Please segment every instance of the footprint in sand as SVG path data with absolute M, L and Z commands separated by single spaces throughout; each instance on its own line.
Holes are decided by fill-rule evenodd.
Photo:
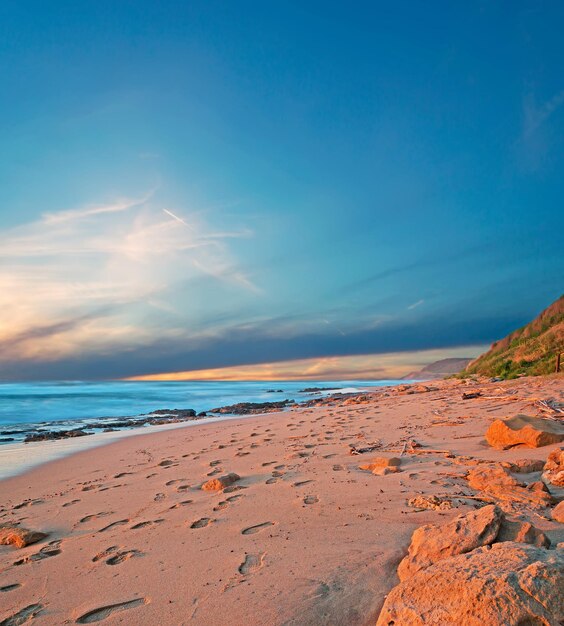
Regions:
M 10 584 L 0 587 L 0 592 L 8 592 L 16 589 L 22 586 L 21 585 L 20 583 L 13 583 L 15 584 Z
M 105 561 L 109 565 L 116 565 L 121 563 L 133 557 L 143 556 L 143 553 L 135 549 L 119 552 Z
M 165 459 L 158 463 L 158 466 L 163 467 L 169 467 L 173 465 L 175 463 L 171 460 L 167 460 Z
M 165 521 L 164 519 L 158 519 L 154 520 L 151 520 L 140 522 L 136 524 L 131 527 L 132 530 L 135 530 L 147 527 L 152 525 L 161 523 Z
M 211 524 L 212 520 L 209 518 L 201 518 L 201 519 L 194 521 L 190 526 L 191 529 L 197 529 L 205 527 Z
M 62 504 L 62 507 L 66 507 L 71 506 L 80 502 L 82 500 L 76 499 Z
M 111 546 L 95 555 L 92 559 L 93 562 L 96 562 L 100 560 L 105 559 L 115 552 L 118 548 L 118 546 Z
M 267 521 L 267 522 L 262 523 L 249 527 L 246 528 L 241 531 L 241 534 L 246 535 L 254 534 L 259 532 L 269 527 L 274 525 L 274 522 Z
M 112 523 L 100 529 L 98 532 L 104 532 L 109 530 L 118 526 L 124 525 L 130 522 L 130 520 L 128 519 L 124 519 Z
M 42 548 L 36 553 L 27 556 L 13 563 L 14 566 L 22 565 L 27 563 L 41 560 L 55 556 L 59 555 L 62 551 L 60 548 L 61 540 L 54 540 Z
M 2 622 L 2 626 L 17 626 L 22 625 L 26 623 L 38 615 L 39 615 L 43 608 L 43 605 L 39 604 L 31 604 L 12 615 L 8 617 Z
M 279 481 L 281 479 L 278 477 L 274 477 L 267 479 L 265 482 L 265 484 L 273 484 Z
M 112 514 L 114 512 L 99 512 L 101 513 L 91 514 L 84 517 L 79 520 L 79 523 L 85 523 L 90 521 L 94 519 L 98 519 L 105 516 Z
M 317 496 L 306 496 L 303 500 L 304 504 L 308 505 L 317 503 L 319 500 Z
M 92 610 L 79 617 L 76 621 L 77 624 L 88 624 L 98 622 L 104 620 L 114 613 L 116 612 L 134 608 L 148 603 L 147 598 L 139 598 L 124 602 L 105 606 Z
M 127 475 L 131 475 L 134 473 L 130 472 L 122 472 L 115 475 L 114 476 L 115 479 L 121 478 Z
M 192 500 L 185 500 L 171 506 L 170 509 L 174 509 L 178 508 L 182 506 L 185 506 L 192 503 L 194 501 Z
M 243 575 L 251 574 L 262 568 L 264 563 L 264 558 L 266 554 L 264 552 L 256 555 L 252 554 L 246 555 L 245 559 L 238 569 L 239 573 Z

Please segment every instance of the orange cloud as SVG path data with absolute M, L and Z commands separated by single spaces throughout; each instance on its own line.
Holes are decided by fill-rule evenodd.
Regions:
M 152 381 L 228 380 L 233 381 L 317 380 L 394 379 L 400 378 L 430 363 L 444 358 L 459 357 L 474 357 L 486 350 L 488 346 L 468 346 L 457 348 L 439 349 L 410 352 L 314 358 L 268 363 L 177 372 L 159 373 L 129 378 L 126 380 Z

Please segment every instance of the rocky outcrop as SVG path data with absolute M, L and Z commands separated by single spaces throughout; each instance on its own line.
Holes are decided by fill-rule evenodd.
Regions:
M 518 446 L 523 446 L 531 448 L 536 448 L 564 441 L 564 427 L 554 421 L 520 414 L 505 420 L 496 420 L 491 424 L 486 433 L 486 441 L 493 447 L 499 449 L 507 449 Z
M 397 457 L 376 457 L 369 462 L 361 465 L 358 467 L 362 470 L 370 471 L 374 474 L 379 475 L 384 475 L 390 473 L 395 473 L 400 471 L 401 459 Z
M 558 522 L 563 523 L 564 523 L 564 501 L 562 501 L 555 507 L 554 508 L 551 513 L 553 519 Z
M 560 448 L 552 451 L 549 455 L 546 463 L 544 467 L 543 478 L 546 482 L 558 487 L 564 487 L 564 448 Z
M 40 541 L 47 537 L 47 534 L 39 531 L 35 531 L 13 525 L 0 525 L 0 545 L 12 545 L 18 548 L 22 548 Z
M 488 466 L 480 466 L 468 471 L 467 478 L 470 487 L 489 495 L 503 505 L 525 505 L 533 509 L 538 509 L 550 506 L 552 502 L 551 494 L 542 489 L 528 488 L 516 479 L 500 464 Z
M 564 618 L 564 594 L 560 593 L 564 586 L 564 554 L 560 551 L 552 551 L 520 543 L 504 542 L 476 549 L 471 552 L 451 557 L 418 572 L 394 588 L 387 596 L 376 626 L 427 626 L 433 624 L 444 626 L 559 626 Z
M 240 480 L 240 476 L 235 473 L 231 473 L 212 479 L 211 479 L 202 485 L 201 489 L 205 491 L 218 491 L 222 490 L 231 485 L 237 481 Z
M 529 473 L 542 471 L 545 463 L 542 459 L 521 459 L 508 464 L 511 472 L 518 473 Z
M 478 547 L 491 544 L 496 538 L 500 529 L 504 513 L 498 507 L 490 505 L 464 515 L 460 515 L 448 523 L 440 525 L 426 525 L 414 530 L 407 555 L 400 563 L 397 571 L 400 581 L 404 581 L 418 572 L 443 559 L 471 551 Z
M 530 544 L 538 547 L 542 547 L 546 548 L 550 547 L 550 541 L 544 533 L 530 523 L 525 521 L 512 521 L 503 519 L 498 535 L 495 542 L 503 542 L 507 541 Z

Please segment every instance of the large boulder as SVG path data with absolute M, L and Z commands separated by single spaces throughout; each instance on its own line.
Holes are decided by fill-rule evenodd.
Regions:
M 510 474 L 507 469 L 498 464 L 487 466 L 483 465 L 470 470 L 466 477 L 470 486 L 494 498 L 506 508 L 514 508 L 514 505 L 519 505 L 534 509 L 546 508 L 552 504 L 552 497 L 547 491 L 533 488 L 529 489 Z
M 415 530 L 412 537 L 407 556 L 400 562 L 397 572 L 400 580 L 403 581 L 436 562 L 452 556 L 472 551 L 478 547 L 491 544 L 496 538 L 500 529 L 503 517 L 502 510 L 492 504 L 466 514 L 458 516 L 446 524 L 438 525 L 425 525 Z
M 564 441 L 564 428 L 559 424 L 550 420 L 520 414 L 505 420 L 496 420 L 491 424 L 486 433 L 486 440 L 493 447 L 500 449 L 508 449 L 517 446 L 536 448 Z
M 23 548 L 27 546 L 40 541 L 47 537 L 47 534 L 39 531 L 30 530 L 28 529 L 13 525 L 6 524 L 0 526 L 0 545 L 13 545 L 18 548 Z
M 560 551 L 553 551 L 524 544 L 505 542 L 481 548 L 443 560 L 417 573 L 394 588 L 388 595 L 377 622 L 376 626 L 486 626 L 560 626 L 564 619 L 564 554 Z
M 564 487 L 564 448 L 556 449 L 551 452 L 548 457 L 544 468 L 543 479 L 555 486 Z

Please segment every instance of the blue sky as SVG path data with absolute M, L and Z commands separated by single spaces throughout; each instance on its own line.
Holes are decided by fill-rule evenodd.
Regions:
M 561 2 L 355 2 L 29 2 L 6 0 L 0 4 L 0 353 L 0 378 L 100 378 L 275 362 L 285 360 L 483 346 L 529 320 L 562 293 L 564 171 L 564 41 L 561 36 L 564 8 Z

